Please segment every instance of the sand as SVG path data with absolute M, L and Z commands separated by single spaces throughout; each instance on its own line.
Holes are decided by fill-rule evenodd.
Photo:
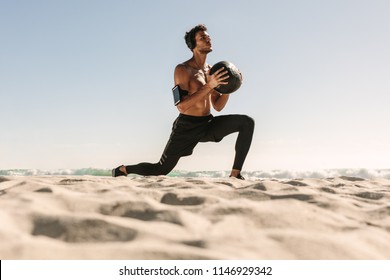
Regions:
M 339 259 L 390 259 L 390 180 L 382 179 L 366 180 L 350 177 L 315 179 L 274 180 L 270 179 L 241 181 L 236 179 L 154 177 L 117 178 L 86 176 L 2 176 L 0 180 L 0 259 L 186 259 L 276 259 L 280 260 Z

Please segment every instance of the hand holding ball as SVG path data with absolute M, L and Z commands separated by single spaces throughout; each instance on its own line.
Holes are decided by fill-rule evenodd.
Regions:
M 217 70 L 223 67 L 224 67 L 224 71 L 227 71 L 229 76 L 225 81 L 229 83 L 226 84 L 221 84 L 214 89 L 217 91 L 223 94 L 229 94 L 234 92 L 239 89 L 242 83 L 242 77 L 241 73 L 235 65 L 230 62 L 226 61 L 222 61 L 213 65 L 211 69 L 210 70 L 210 75 L 214 74 Z

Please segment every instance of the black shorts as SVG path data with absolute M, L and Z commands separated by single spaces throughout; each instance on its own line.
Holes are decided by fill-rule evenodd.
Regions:
M 199 116 L 192 116 L 180 114 L 174 122 L 172 127 L 172 131 L 168 142 L 166 146 L 163 154 L 167 156 L 187 156 L 192 154 L 195 146 L 200 142 L 205 142 L 209 129 L 211 123 L 213 119 L 212 115 L 197 117 Z

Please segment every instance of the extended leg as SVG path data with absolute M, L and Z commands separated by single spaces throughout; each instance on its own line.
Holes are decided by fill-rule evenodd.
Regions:
M 180 158 L 180 156 L 167 156 L 163 155 L 158 163 L 140 163 L 136 165 L 132 165 L 126 166 L 126 172 L 129 174 L 135 174 L 147 176 L 160 175 L 167 175 L 176 165 Z
M 135 165 L 121 166 L 114 170 L 113 174 L 119 174 L 115 176 L 126 176 L 129 174 L 135 174 L 147 176 L 167 175 L 176 165 L 180 158 L 180 156 L 169 156 L 163 155 L 158 163 L 140 163 Z

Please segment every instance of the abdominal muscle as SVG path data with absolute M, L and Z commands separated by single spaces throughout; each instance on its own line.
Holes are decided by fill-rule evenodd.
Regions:
M 193 105 L 193 106 L 184 112 L 181 112 L 184 114 L 194 116 L 206 116 L 210 115 L 210 99 L 208 95 L 206 98 L 205 96 L 205 100 L 202 100 Z

